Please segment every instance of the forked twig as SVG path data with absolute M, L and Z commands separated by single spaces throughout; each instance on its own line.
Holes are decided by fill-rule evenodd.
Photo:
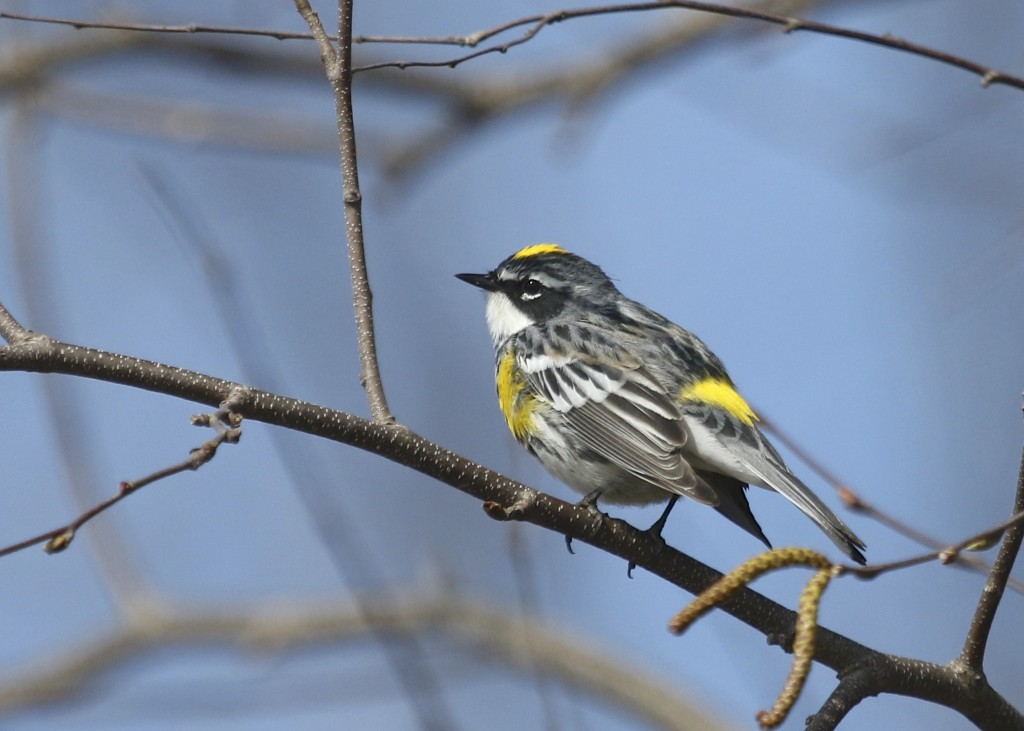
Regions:
M 130 495 L 148 485 L 184 471 L 195 471 L 213 459 L 220 445 L 224 443 L 237 443 L 241 435 L 241 416 L 237 411 L 245 400 L 245 389 L 236 389 L 216 412 L 194 415 L 191 424 L 199 426 L 209 426 L 217 430 L 216 435 L 191 451 L 187 459 L 176 464 L 155 471 L 139 479 L 121 482 L 116 494 L 85 511 L 72 521 L 62 526 L 0 549 L 0 558 L 45 542 L 44 549 L 49 554 L 62 552 L 70 545 L 81 527 Z

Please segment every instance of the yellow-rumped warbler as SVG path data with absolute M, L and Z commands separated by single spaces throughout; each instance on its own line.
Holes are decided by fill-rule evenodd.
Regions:
M 554 244 L 541 244 L 520 249 L 488 274 L 457 274 L 457 278 L 487 291 L 486 319 L 496 348 L 496 376 L 499 405 L 514 436 L 547 470 L 585 496 L 580 504 L 595 508 L 598 499 L 608 503 L 640 505 L 671 501 L 652 529 L 658 534 L 677 498 L 683 495 L 711 507 L 771 547 L 750 510 L 745 491 L 750 484 L 775 490 L 797 506 L 850 558 L 863 565 L 865 543 L 791 472 L 758 427 L 758 417 L 736 389 L 720 360 L 696 336 L 620 293 L 600 267 Z

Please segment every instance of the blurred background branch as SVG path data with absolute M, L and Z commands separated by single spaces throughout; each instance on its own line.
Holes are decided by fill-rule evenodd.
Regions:
M 851 476 L 863 513 L 915 540 L 968 534 L 999 522 L 1020 425 L 1001 416 L 1020 355 L 1003 322 L 989 340 L 991 313 L 1018 313 L 1019 162 L 1004 142 L 1021 123 L 1018 103 L 969 88 L 939 65 L 833 40 L 789 37 L 704 14 L 658 11 L 646 19 L 598 18 L 537 34 L 551 7 L 496 26 L 467 8 L 448 18 L 441 8 L 401 29 L 386 4 L 358 6 L 364 29 L 398 32 L 355 35 L 357 43 L 417 43 L 418 63 L 450 64 L 453 44 L 489 53 L 457 71 L 379 69 L 357 75 L 358 120 L 372 242 L 367 253 L 384 308 L 380 330 L 393 396 L 409 425 L 506 472 L 532 474 L 505 451 L 492 421 L 486 344 L 477 310 L 434 283 L 539 237 L 609 249 L 603 259 L 631 293 L 666 292 L 684 324 L 721 312 L 725 324 L 704 325 L 760 398 L 827 471 Z M 157 23 L 105 22 L 119 9 L 103 2 L 54 8 L 54 16 L 97 18 L 89 32 L 1 21 L 0 93 L 5 104 L 8 245 L 0 266 L 0 288 L 42 332 L 205 369 L 325 403 L 358 401 L 344 292 L 337 292 L 337 219 L 336 131 L 319 64 L 305 43 L 269 49 L 266 38 L 309 38 L 307 33 L 246 28 L 288 28 L 296 15 L 251 4 L 229 9 L 152 7 Z M 255 427 L 245 459 L 210 465 L 202 497 L 179 490 L 146 496 L 88 529 L 95 547 L 37 565 L 43 556 L 8 559 L 3 615 L 22 632 L 7 644 L 8 668 L 44 658 L 82 638 L 132 632 L 138 594 L 175 597 L 155 602 L 167 611 L 225 597 L 321 592 L 354 608 L 394 589 L 411 565 L 439 562 L 501 606 L 517 606 L 599 637 L 608 655 L 629 657 L 707 698 L 716 715 L 746 720 L 781 676 L 743 630 L 710 628 L 680 651 L 663 649 L 661 622 L 679 598 L 642 580 L 618 587 L 620 566 L 587 552 L 572 561 L 536 535 L 514 552 L 473 503 L 406 487 L 416 480 L 346 452 L 325 451 Z M 92 506 L 89 488 L 154 463 L 146 445 L 165 451 L 182 414 L 136 394 L 123 397 L 47 376 L 5 386 L 6 414 L 44 415 L 47 436 L 37 440 L 29 416 L 9 420 L 0 478 L 5 484 L 87 486 L 66 496 L 44 489 L 5 492 L 3 536 L 51 523 L 63 499 Z M 446 713 L 452 727 L 478 727 L 471 710 L 508 697 L 517 728 L 530 726 L 535 704 L 544 727 L 618 727 L 566 682 L 552 691 L 540 651 L 553 646 L 541 635 L 519 680 L 450 672 L 429 629 L 394 646 L 387 629 L 369 635 L 373 689 L 397 682 L 396 703 L 375 707 L 392 727 L 428 728 Z M 919 570 L 881 594 L 839 586 L 827 622 L 875 646 L 942 657 L 975 607 L 977 578 Z M 986 6 L 763 2 L 754 11 L 822 16 L 841 28 L 872 28 L 895 48 L 909 38 L 1005 69 L 1020 65 L 1019 44 L 1004 43 L 1014 11 Z M 717 524 L 694 507 L 691 524 L 668 541 L 727 567 L 757 547 L 718 538 Z M 19 720 L 62 728 L 83 717 L 108 728 L 118 715 L 95 703 L 37 707 Z M 1005 687 L 1021 687 L 1013 641 L 990 647 L 987 674 Z M 478 46 L 491 33 L 533 27 L 528 44 L 507 57 Z M 843 728 L 877 728 L 891 719 L 882 700 L 845 719 Z M 873 561 L 908 552 L 881 529 L 869 538 Z M 834 684 L 812 675 L 804 716 L 815 712 Z M 359 65 L 399 64 L 392 51 L 366 46 L 355 60 Z M 125 661 L 177 672 L 162 652 L 128 653 Z M 163 712 L 173 719 L 203 694 L 194 689 Z M 945 729 L 948 718 L 921 712 L 920 728 Z M 92 697 L 125 697 L 125 683 L 116 681 Z M 214 686 L 236 714 L 254 699 L 233 703 L 222 682 Z M 919 299 L 900 311 L 892 293 L 915 292 Z M 22 470 L 55 467 L 58 474 L 21 476 Z M 1009 627 L 1022 610 L 1004 601 Z M 218 304 L 228 280 L 235 304 Z M 579 661 L 616 682 L 600 662 Z M 948 609 L 924 620 L 925 603 Z M 485 31 L 447 36 L 467 24 Z M 539 139 L 522 135 L 544 122 Z M 173 683 L 154 692 L 173 699 Z M 617 167 L 602 156 L 622 151 Z

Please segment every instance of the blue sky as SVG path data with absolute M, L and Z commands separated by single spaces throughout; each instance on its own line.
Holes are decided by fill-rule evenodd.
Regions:
M 719 354 L 749 401 L 873 504 L 950 543 L 1001 521 L 1011 506 L 1020 455 L 1024 308 L 1019 129 L 1024 119 L 1020 91 L 985 88 L 965 72 L 876 47 L 745 23 L 723 39 L 628 78 L 608 95 L 572 110 L 559 100 L 465 133 L 421 167 L 397 178 L 384 174 L 389 154 L 449 120 L 441 103 L 382 89 L 370 74 L 358 80 L 356 98 L 366 237 L 384 379 L 395 415 L 425 436 L 561 498 L 576 498 L 514 445 L 496 407 L 482 297 L 451 275 L 488 269 L 524 244 L 552 240 L 599 263 L 624 291 L 698 334 Z M 58 68 L 34 102 L 5 97 L 0 256 L 0 299 L 29 327 L 62 339 L 176 364 L 365 415 L 354 340 L 329 89 L 317 76 L 271 77 L 147 48 Z M 345 447 L 246 423 L 244 439 L 201 470 L 143 490 L 86 529 L 63 556 L 28 551 L 0 560 L 0 615 L 9 629 L 0 651 L 5 677 L 44 664 L 118 626 L 120 606 L 138 589 L 181 607 L 230 609 L 300 601 L 345 602 L 354 593 L 399 597 L 429 586 L 518 613 L 524 585 L 543 620 L 683 691 L 736 728 L 748 728 L 782 685 L 789 659 L 730 617 L 713 615 L 676 639 L 663 626 L 689 597 L 641 571 L 630 582 L 622 562 L 582 545 L 569 556 L 557 534 L 487 520 L 476 501 L 412 472 Z M 420 728 L 378 641 L 365 639 L 279 654 L 186 644 L 147 654 L 94 679 L 86 696 L 9 717 L 15 728 L 336 728 L 340 725 Z M 206 436 L 187 423 L 194 406 L 155 395 L 62 377 L 4 374 L 0 378 L 0 545 L 55 526 L 76 514 L 75 483 L 91 505 L 128 480 L 181 459 Z M 823 602 L 821 622 L 879 650 L 944 662 L 958 653 L 984 578 L 961 570 L 930 565 L 868 582 L 838 581 Z M 889 32 L 1019 74 L 1024 72 L 1019 36 L 1024 9 L 1005 2 L 821 3 L 814 18 L 872 32 Z M 533 678 L 496 666 L 437 632 L 421 644 L 460 727 L 540 728 L 544 701 Z M 668 22 L 669 14 L 560 23 L 513 52 L 425 75 L 448 82 L 513 76 L 585 62 L 625 37 Z M 357 32 L 420 35 L 465 33 L 555 6 L 484 3 L 423 7 L 382 0 L 357 6 Z M 724 571 L 758 551 L 759 544 L 704 508 L 679 506 L 665 533 L 669 543 Z M 303 30 L 289 3 L 132 4 L 132 19 Z M 840 728 L 962 729 L 969 725 L 954 713 L 913 701 L 884 697 L 863 702 Z M 986 668 L 992 683 L 1019 707 L 1024 703 L 1017 632 L 1024 600 L 1011 591 L 999 611 Z M 778 496 L 756 491 L 751 506 L 774 544 L 832 548 L 807 520 Z M 633 729 L 636 719 L 553 684 L 548 701 L 559 728 Z M 867 518 L 843 513 L 878 562 L 903 558 L 921 549 Z M 87 33 L 2 21 L 4 46 L 82 41 Z M 105 3 L 8 3 L 2 9 L 100 19 L 116 7 Z M 786 728 L 799 728 L 835 685 L 829 670 L 817 667 Z M 758 583 L 767 595 L 792 606 L 806 576 L 797 572 Z M 312 44 L 232 40 L 245 48 L 317 58 Z M 369 48 L 375 58 L 414 58 L 452 52 L 403 46 Z M 246 134 L 274 124 L 302 139 L 299 153 L 278 137 L 246 143 Z M 191 239 L 152 181 L 167 187 L 203 241 Z M 794 469 L 834 507 L 832 490 L 792 457 Z M 659 511 L 618 508 L 612 514 L 645 527 Z M 142 103 L 161 102 L 152 119 L 141 116 Z

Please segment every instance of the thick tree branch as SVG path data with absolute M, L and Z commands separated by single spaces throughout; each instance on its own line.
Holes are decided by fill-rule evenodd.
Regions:
M 246 395 L 236 411 L 247 418 L 348 444 L 398 462 L 484 501 L 491 517 L 526 521 L 577 539 L 623 558 L 692 593 L 699 593 L 721 577 L 720 573 L 619 520 L 607 518 L 541 493 L 470 461 L 398 425 L 363 419 L 357 416 L 180 368 L 35 336 L 0 348 L 0 371 L 24 371 L 76 375 L 126 385 L 215 406 L 235 391 Z M 1024 729 L 1024 717 L 988 685 L 983 675 L 968 673 L 959 668 L 886 655 L 824 628 L 819 628 L 814 660 L 835 670 L 843 677 L 863 670 L 883 677 L 877 690 L 933 701 L 958 711 L 984 730 Z M 720 605 L 722 610 L 769 637 L 788 636 L 795 624 L 795 613 L 749 589 L 744 589 Z M 17 336 L 24 331 L 0 304 L 0 328 Z
M 941 665 L 908 658 L 880 655 L 878 660 L 856 666 L 849 674 L 841 674 L 839 684 L 819 712 L 809 719 L 805 731 L 833 731 L 851 710 L 862 700 L 885 693 L 895 694 L 927 701 L 954 709 L 981 729 L 988 731 L 1018 731 L 1024 728 L 1024 716 L 993 689 L 982 675 L 964 672 L 953 665 Z
M 335 97 L 343 180 L 345 218 L 363 382 L 370 406 L 372 421 L 189 371 L 129 357 L 61 343 L 25 330 L 0 305 L 0 331 L 11 344 L 0 348 L 0 370 L 24 370 L 81 375 L 213 404 L 234 393 L 238 414 L 356 446 L 418 470 L 482 500 L 491 517 L 528 521 L 573 537 L 630 560 L 694 593 L 719 576 L 712 569 L 654 541 L 621 522 L 593 516 L 485 469 L 395 424 L 386 401 L 376 356 L 371 293 L 366 269 L 352 104 L 352 41 L 352 1 L 339 2 L 339 44 L 337 49 L 306 0 L 294 0 L 309 26 L 320 51 Z M 1024 514 L 1024 459 L 1022 455 L 1014 518 L 1006 523 L 1004 540 L 983 592 L 960 656 L 947 666 L 886 655 L 822 629 L 815 659 L 840 672 L 839 686 L 807 728 L 832 730 L 861 699 L 882 693 L 896 693 L 934 702 L 955 709 L 983 729 L 1024 729 L 1024 717 L 989 685 L 982 670 L 989 634 L 1024 533 L 1019 517 Z M 978 74 L 984 87 L 995 82 L 1024 89 L 1024 80 L 954 56 L 888 36 L 877 36 L 770 13 L 681 0 L 555 12 L 511 22 L 474 35 L 471 45 L 518 27 L 528 27 L 522 38 L 444 62 L 392 62 L 364 68 L 452 65 L 489 53 L 502 52 L 532 39 L 544 27 L 570 18 L 601 14 L 654 10 L 670 6 L 782 24 L 786 32 L 804 30 L 838 36 L 908 52 Z M 769 636 L 785 635 L 792 629 L 793 613 L 747 589 L 722 605 L 724 610 Z M 123 495 L 102 504 L 78 521 L 48 535 L 60 550 L 78 526 L 117 502 Z M 942 554 L 953 556 L 967 544 L 960 544 L 952 552 L 939 552 L 882 567 L 867 567 L 863 575 L 909 566 Z M 598 85 L 615 81 L 615 74 L 603 74 Z M 581 97 L 602 87 L 586 86 Z M 188 462 L 170 469 L 187 469 Z M 994 530 L 979 535 L 989 539 Z
M 165 364 L 56 341 L 44 336 L 38 336 L 0 348 L 0 371 L 21 371 L 75 375 L 139 388 L 217 407 L 232 392 L 245 394 L 245 400 L 234 407 L 244 418 L 276 425 L 357 447 L 397 462 L 470 494 L 489 506 L 492 517 L 498 509 L 503 519 L 525 520 L 604 549 L 626 559 L 635 559 L 637 564 L 690 591 L 698 593 L 720 577 L 719 573 L 669 548 L 651 536 L 619 520 L 605 518 L 590 511 L 548 496 L 466 459 L 401 426 L 371 421 L 343 412 Z M 762 597 L 752 603 L 753 592 L 744 591 L 725 604 L 736 617 L 767 634 L 784 634 L 792 627 L 794 613 Z M 848 659 L 870 650 L 835 634 L 836 644 L 828 646 L 818 658 L 838 669 Z M 0 304 L 0 323 L 11 317 Z

